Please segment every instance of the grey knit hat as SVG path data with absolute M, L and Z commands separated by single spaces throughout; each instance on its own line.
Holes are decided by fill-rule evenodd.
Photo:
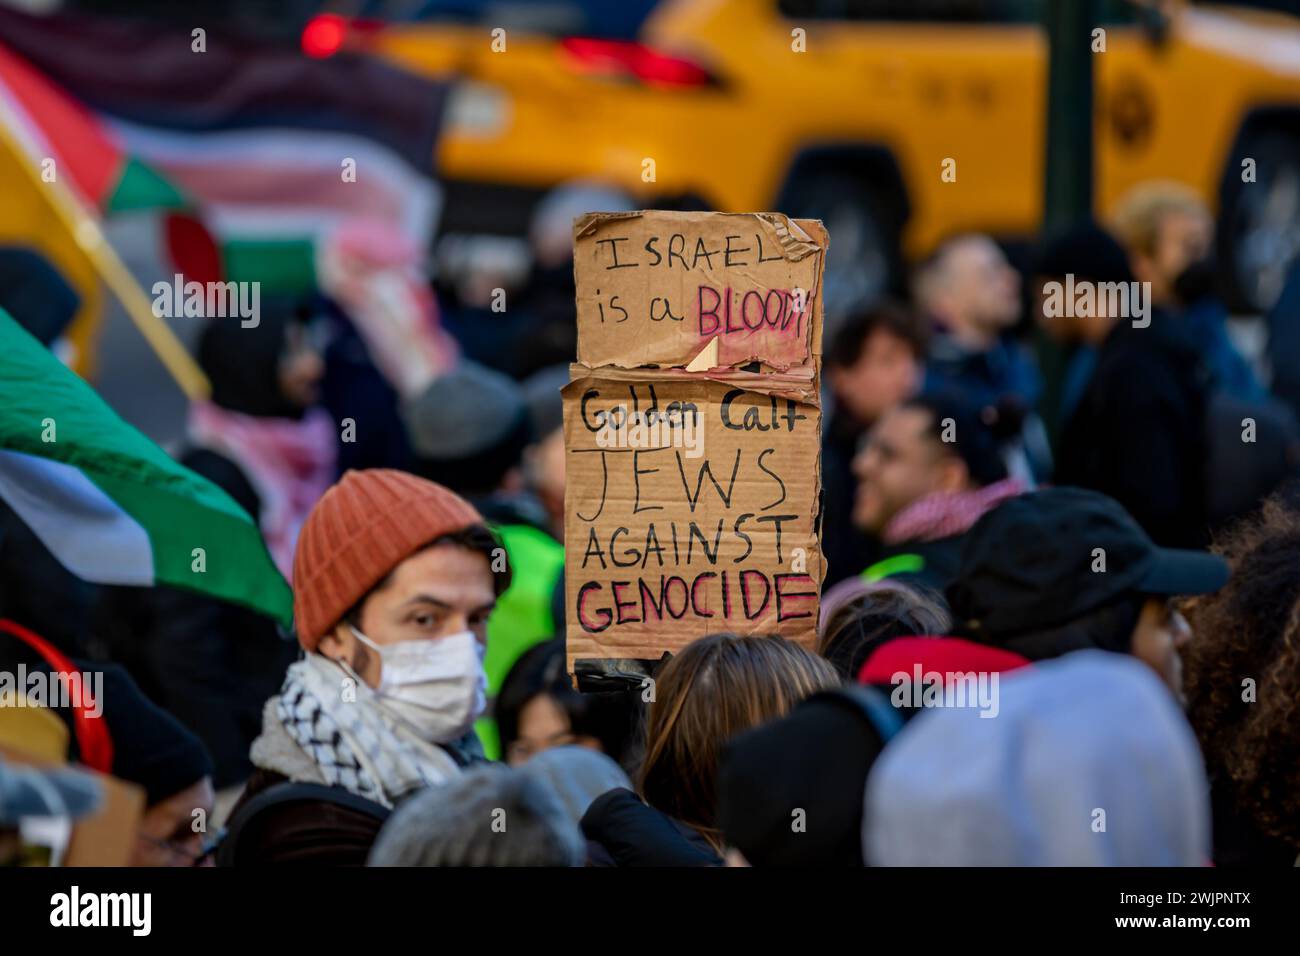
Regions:
M 401 804 L 381 829 L 367 863 L 371 866 L 468 867 L 580 867 L 585 861 L 585 841 L 555 790 L 540 776 L 492 764 L 472 769 L 448 783 L 417 794 Z
M 505 440 L 527 414 L 523 393 L 513 380 L 499 372 L 469 361 L 462 361 L 456 367 L 434 380 L 424 392 L 404 404 L 402 414 L 412 448 L 419 457 L 440 460 L 459 460 L 474 457 Z
M 523 448 L 532 442 L 532 422 L 520 386 L 507 376 L 472 362 L 461 362 L 456 368 L 433 381 L 423 393 L 405 402 L 400 412 L 414 457 L 413 472 L 469 498 L 495 493 L 510 470 L 521 464 Z
M 535 439 L 540 441 L 562 426 L 563 422 L 561 389 L 570 381 L 570 371 L 567 364 L 556 364 L 538 370 L 522 383 L 522 390 L 529 409 Z
M 596 798 L 613 789 L 620 788 L 633 789 L 628 777 L 616 762 L 604 754 L 586 747 L 565 746 L 546 749 L 530 759 L 521 769 L 546 781 L 556 792 L 574 822 L 578 823 Z

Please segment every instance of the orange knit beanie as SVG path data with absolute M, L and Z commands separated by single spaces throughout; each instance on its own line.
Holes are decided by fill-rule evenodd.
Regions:
M 299 642 L 307 651 L 314 651 L 321 637 L 337 624 L 348 610 L 406 558 L 443 534 L 455 533 L 482 522 L 481 516 L 467 501 L 445 487 L 404 472 L 386 469 L 350 470 L 320 498 L 304 522 L 297 543 L 293 569 L 294 615 Z

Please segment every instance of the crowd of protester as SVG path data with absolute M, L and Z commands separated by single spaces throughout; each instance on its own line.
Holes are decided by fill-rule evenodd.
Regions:
M 66 573 L 6 507 L 0 506 L 0 615 L 19 625 L 0 632 L 0 669 L 72 667 L 106 673 L 101 728 L 63 707 L 24 715 L 23 739 L 69 765 L 100 753 L 110 773 L 143 789 L 147 802 L 131 862 L 142 865 L 301 863 L 388 866 L 1293 865 L 1300 860 L 1300 512 L 1295 392 L 1264 385 L 1295 381 L 1300 354 L 1270 347 L 1271 370 L 1254 365 L 1235 348 L 1213 281 L 1213 219 L 1192 195 L 1156 182 L 1125 198 L 1114 220 L 1044 237 L 1019 271 L 988 235 L 956 235 L 915 268 L 906 294 L 831 322 L 825 350 L 821 509 L 825 579 L 815 648 L 770 635 L 710 634 L 662 660 L 649 681 L 575 688 L 564 650 L 564 452 L 559 391 L 574 353 L 570 219 L 591 208 L 623 208 L 606 191 L 575 189 L 542 206 L 532 236 L 536 267 L 503 314 L 484 304 L 490 276 L 466 275 L 442 300 L 447 345 L 431 354 L 327 298 L 270 304 L 255 331 L 213 321 L 197 349 L 213 398 L 191 408 L 189 441 L 178 460 L 221 487 L 254 518 L 293 589 L 293 632 L 251 611 L 170 588 L 90 588 Z M 17 819 L 57 806 L 74 817 L 90 805 L 74 770 L 44 775 L 0 762 L 0 860 L 17 851 Z M 1051 282 L 1125 289 L 1065 315 L 1047 305 Z M 1297 328 L 1295 275 L 1267 323 L 1277 338 Z M 340 441 L 344 418 L 361 438 Z

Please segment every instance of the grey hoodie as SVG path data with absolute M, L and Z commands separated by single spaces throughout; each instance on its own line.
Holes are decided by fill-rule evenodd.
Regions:
M 979 866 L 1203 866 L 1210 860 L 1210 817 L 1206 776 L 1195 737 L 1169 691 L 1145 665 L 1125 655 L 1085 649 L 1008 676 L 1001 682 L 998 716 L 984 719 L 976 708 L 934 709 L 922 713 L 887 747 L 866 781 L 863 854 L 870 865 Z

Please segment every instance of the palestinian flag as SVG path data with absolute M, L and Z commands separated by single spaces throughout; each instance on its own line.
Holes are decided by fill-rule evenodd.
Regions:
M 303 293 L 318 286 L 317 253 L 323 241 L 340 223 L 360 219 L 383 223 L 418 249 L 428 249 L 440 204 L 435 184 L 378 142 L 351 134 L 288 128 L 180 132 L 142 126 L 106 117 L 108 125 L 132 154 L 139 156 L 202 205 L 204 224 L 215 239 L 219 276 L 228 281 L 260 281 L 264 293 Z M 355 177 L 343 178 L 346 168 L 356 169 Z
M 203 227 L 189 214 L 194 202 L 155 169 L 128 151 L 102 121 L 22 58 L 0 44 L 0 98 L 3 102 L 3 115 L 8 121 L 9 139 L 21 146 L 24 160 L 36 164 L 46 176 L 45 162 L 51 162 L 50 172 L 61 181 L 70 184 L 85 202 L 104 215 L 137 210 L 169 211 L 188 221 L 188 225 L 168 227 L 172 262 L 187 275 L 210 274 L 211 268 L 183 268 L 198 255 L 212 259 L 210 250 L 180 245 L 180 239 L 203 242 Z
M 216 239 L 214 279 L 261 281 L 265 292 L 300 292 L 313 287 L 320 240 L 341 220 L 361 218 L 382 223 L 420 249 L 428 248 L 440 212 L 441 194 L 432 177 L 435 149 L 450 86 L 413 75 L 373 57 L 350 53 L 316 60 L 283 43 L 207 29 L 203 53 L 194 52 L 190 28 L 160 22 L 124 21 L 73 11 L 38 16 L 0 6 L 0 37 L 14 50 L 96 112 L 129 154 L 142 160 L 203 210 L 203 220 Z
M 145 586 L 163 584 L 184 588 L 251 608 L 289 624 L 292 604 L 290 588 L 273 564 L 256 523 L 222 489 L 175 462 L 152 442 L 117 416 L 90 386 L 70 371 L 5 313 L 0 310 L 0 496 L 71 573 L 94 583 Z
M 181 192 L 149 166 L 125 151 L 101 121 L 25 60 L 0 43 L 0 181 L 4 182 L 4 200 L 0 205 L 0 245 L 30 249 L 43 257 L 75 292 L 79 301 L 75 318 L 67 333 L 67 360 L 81 375 L 93 375 L 94 343 L 104 301 L 98 273 L 79 237 L 55 213 L 48 176 L 75 194 L 87 208 L 101 215 L 138 210 L 157 210 L 165 219 L 167 270 L 201 281 L 219 278 L 215 245 L 208 231 L 189 211 L 190 204 Z

